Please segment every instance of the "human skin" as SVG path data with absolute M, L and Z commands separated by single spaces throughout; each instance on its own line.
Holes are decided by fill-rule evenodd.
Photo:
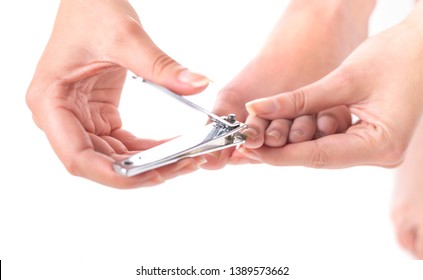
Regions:
M 423 144 L 423 120 L 421 119 L 417 129 L 408 148 L 404 162 L 400 167 L 397 174 L 395 184 L 392 207 L 392 219 L 396 232 L 399 244 L 417 258 L 423 260 L 423 183 L 423 174 L 421 170 L 423 163 L 422 142 Z
M 334 106 L 344 105 L 361 120 L 344 133 L 329 135 L 315 140 L 292 144 L 279 148 L 264 146 L 257 149 L 240 149 L 243 154 L 255 160 L 275 165 L 299 165 L 326 168 L 338 168 L 359 165 L 398 166 L 403 160 L 405 151 L 421 115 L 423 104 L 423 95 L 421 91 L 423 84 L 423 65 L 415 61 L 423 61 L 423 52 L 421 48 L 423 37 L 423 4 L 419 2 L 411 14 L 401 23 L 365 41 L 335 70 L 317 82 L 293 91 L 254 101 L 247 104 L 247 109 L 252 117 L 271 121 L 283 118 L 292 118 L 321 111 Z
M 348 54 L 363 41 L 367 38 L 368 20 L 376 1 L 346 1 L 342 0 L 320 1 L 293 0 L 289 5 L 270 34 L 262 49 L 242 71 L 227 85 L 220 91 L 213 111 L 220 115 L 225 115 L 229 113 L 236 113 L 238 120 L 245 121 L 248 114 L 245 108 L 246 103 L 254 99 L 271 96 L 285 91 L 289 91 L 315 81 L 324 76 L 337 67 Z M 345 107 L 340 106 L 312 114 L 281 120 L 275 121 L 267 131 L 259 129 L 266 127 L 268 121 L 256 118 L 249 120 L 249 129 L 244 132 L 248 135 L 246 147 L 257 148 L 264 144 L 275 147 L 279 147 L 289 143 L 297 143 L 326 135 L 345 131 L 351 125 L 351 116 Z M 226 150 L 207 158 L 208 162 L 201 167 L 215 169 L 224 166 L 230 158 L 231 163 L 250 163 L 255 161 L 235 152 L 231 156 L 232 150 Z
M 354 54 L 336 71 L 344 70 L 331 77 L 325 84 L 342 82 L 346 87 L 357 84 L 357 88 L 350 89 L 352 94 L 359 93 L 367 83 L 372 86 L 370 92 L 375 88 L 379 90 L 374 98 L 364 98 L 358 101 L 343 103 L 355 112 L 360 112 L 361 122 L 346 133 L 351 135 L 338 135 L 343 138 L 349 136 L 361 138 L 371 144 L 358 157 L 372 156 L 373 148 L 385 147 L 381 144 L 385 138 L 378 138 L 378 131 L 384 131 L 390 115 L 394 117 L 415 107 L 403 103 L 392 108 L 398 107 L 396 111 L 388 109 L 375 119 L 376 108 L 383 108 L 396 102 L 393 90 L 400 88 L 402 83 L 414 82 L 411 86 L 411 90 L 403 87 L 397 97 L 401 94 L 413 102 L 419 100 L 418 95 L 420 68 L 416 69 L 416 61 L 420 61 L 419 48 L 421 37 L 419 19 L 421 7 L 416 7 L 415 11 L 405 22 L 381 35 L 371 39 L 360 47 L 360 52 Z M 262 51 L 221 93 L 216 108 L 222 112 L 234 111 L 244 118 L 245 111 L 240 110 L 236 111 L 236 104 L 244 102 L 255 95 L 269 96 L 278 91 L 286 91 L 313 81 L 313 73 L 316 80 L 327 71 L 334 69 L 340 61 L 336 59 L 334 64 L 324 63 L 303 63 L 313 61 L 316 57 L 325 58 L 325 54 L 315 53 L 321 48 L 308 49 L 309 55 L 302 53 L 298 56 L 298 46 L 290 52 L 286 50 L 288 45 L 284 40 L 289 33 L 289 24 L 287 24 L 288 31 L 282 32 L 286 18 L 282 17 L 270 36 L 268 42 L 275 42 L 274 46 L 283 46 L 278 48 L 272 48 L 272 45 L 266 44 Z M 294 126 L 282 128 L 279 134 L 285 136 L 283 144 L 292 143 L 285 148 L 277 148 L 266 140 L 274 121 L 256 118 L 253 114 L 248 120 L 248 124 L 261 134 L 255 139 L 248 141 L 241 150 L 245 153 L 234 152 L 231 159 L 232 163 L 265 162 L 277 165 L 289 165 L 294 164 L 321 167 L 335 167 L 348 166 L 358 162 L 350 155 L 344 158 L 344 153 L 357 153 L 354 147 L 348 146 L 348 142 L 336 141 L 338 137 L 320 140 L 326 145 L 326 149 L 318 151 L 322 142 L 305 143 L 309 150 L 301 151 L 301 147 L 288 147 L 295 141 L 287 141 Z M 400 167 L 397 176 L 392 208 L 392 218 L 399 243 L 416 258 L 423 259 L 423 190 L 422 186 L 423 178 L 421 168 L 423 161 L 421 146 L 423 139 L 423 121 L 421 121 L 409 147 L 404 163 Z M 384 151 L 378 151 L 380 165 L 387 166 L 398 164 L 404 156 L 404 150 L 417 117 L 411 115 L 393 122 L 394 127 L 383 132 L 393 134 L 397 138 L 390 140 L 389 145 L 395 147 L 394 143 L 398 141 L 399 153 L 391 155 L 389 147 L 385 146 L 387 161 L 383 158 Z M 329 45 L 327 40 L 323 40 L 330 51 L 324 61 L 331 61 L 334 53 L 348 53 L 348 48 L 335 44 Z M 290 73 L 300 72 L 301 68 L 295 68 L 296 64 L 300 66 L 309 65 L 309 81 L 295 78 L 308 76 L 303 74 L 289 78 Z M 408 118 L 412 120 L 405 128 L 406 134 L 390 132 L 394 129 L 399 129 Z M 391 97 L 386 98 L 387 103 L 378 101 L 385 88 Z M 334 128 L 340 123 L 338 119 L 331 117 L 329 121 L 336 126 L 327 126 L 329 130 L 326 135 L 331 134 L 330 127 Z M 305 28 L 325 39 L 323 35 L 316 32 L 316 25 L 312 24 Z M 362 69 L 372 69 L 379 65 L 368 79 L 360 80 L 369 73 Z M 332 159 L 325 161 L 325 154 L 333 155 L 339 162 L 334 165 Z M 304 123 L 306 128 L 314 129 L 310 119 Z M 390 69 L 389 75 L 378 77 L 385 69 Z M 331 91 L 329 86 L 327 95 L 335 95 L 339 93 L 335 90 Z M 401 42 L 407 45 L 413 43 L 408 49 L 403 49 Z M 311 45 L 301 41 L 298 45 L 302 47 Z M 331 149 L 331 144 L 336 144 L 333 151 L 325 152 Z M 403 51 L 408 54 L 402 62 Z M 396 71 L 406 74 L 397 77 Z M 289 119 L 283 119 L 278 122 L 289 122 Z M 366 14 L 362 14 L 361 20 L 365 20 Z M 312 36 L 305 36 L 307 40 L 312 40 Z M 329 97 L 321 96 L 321 101 Z M 414 114 L 420 115 L 418 108 Z M 405 32 L 403 36 L 395 34 Z M 288 59 L 294 57 L 294 63 Z M 285 71 L 293 67 L 294 71 Z M 265 146 L 257 150 L 250 149 Z M 339 21 L 336 27 L 341 28 Z M 347 159 L 351 162 L 341 162 Z M 322 132 L 318 137 L 326 134 Z M 381 61 L 374 60 L 373 56 Z M 385 51 L 386 46 L 391 46 Z M 282 78 L 289 77 L 286 81 Z M 413 90 L 413 85 L 418 91 Z M 321 111 L 318 116 L 323 116 Z M 362 75 L 356 75 L 362 71 Z M 343 92 L 341 87 L 338 91 Z M 322 44 L 311 44 L 318 46 Z M 298 161 L 293 160 L 298 157 Z
M 34 121 L 45 133 L 52 147 L 69 172 L 112 187 L 127 188 L 156 185 L 170 178 L 196 170 L 199 164 L 205 163 L 205 158 L 187 159 L 171 165 L 136 176 L 127 178 L 117 174 L 112 168 L 112 163 L 126 155 L 155 146 L 162 141 L 140 139 L 123 129 L 118 109 L 122 89 L 128 69 L 139 76 L 166 87 L 180 94 L 193 94 L 201 91 L 208 86 L 208 80 L 205 76 L 191 72 L 161 51 L 152 41 L 142 27 L 137 14 L 127 0 L 63 0 L 60 5 L 53 31 L 50 39 L 40 60 L 27 94 L 27 103 L 32 112 Z
M 420 117 L 420 121 L 408 147 L 404 161 L 398 169 L 396 176 L 391 215 L 396 232 L 397 239 L 400 245 L 418 259 L 423 260 L 423 174 L 420 169 L 423 165 L 423 155 L 421 147 L 421 143 L 423 143 L 423 121 Z
M 423 2 L 419 2 L 411 14 L 401 23 L 369 39 L 361 45 L 333 72 L 319 81 L 303 88 L 267 99 L 258 100 L 246 105 L 251 114 L 250 119 L 263 119 L 267 120 L 260 130 L 264 131 L 270 122 L 279 118 L 289 118 L 322 110 L 329 107 L 343 104 L 361 120 L 349 128 L 345 133 L 326 136 L 316 140 L 287 145 L 281 148 L 275 148 L 264 145 L 257 149 L 241 148 L 240 152 L 251 160 L 277 165 L 301 165 L 314 167 L 333 168 L 361 165 L 397 166 L 405 159 L 398 172 L 392 207 L 392 217 L 399 244 L 417 258 L 423 260 L 423 227 L 422 204 L 423 198 L 421 168 L 423 161 L 421 146 L 423 139 L 423 126 L 420 119 L 423 105 L 423 69 L 422 64 L 417 62 L 423 60 L 422 41 L 423 28 L 422 24 Z M 410 146 L 408 146 L 417 125 L 418 127 Z

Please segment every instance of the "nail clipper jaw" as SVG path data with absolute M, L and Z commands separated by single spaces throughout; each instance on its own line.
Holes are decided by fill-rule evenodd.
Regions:
M 236 115 L 234 114 L 230 114 L 227 116 L 223 116 L 220 118 L 226 121 L 226 123 L 220 122 L 218 121 L 220 120 L 214 120 L 216 126 L 221 127 L 221 128 L 226 130 L 229 135 L 225 137 L 225 145 L 228 145 L 233 144 L 236 139 L 240 141 L 245 142 L 247 136 L 239 131 L 238 131 L 234 133 L 230 133 L 230 131 L 241 126 L 241 125 L 245 127 L 240 129 L 242 130 L 246 129 L 246 125 L 236 120 Z M 229 125 L 225 124 L 229 122 Z

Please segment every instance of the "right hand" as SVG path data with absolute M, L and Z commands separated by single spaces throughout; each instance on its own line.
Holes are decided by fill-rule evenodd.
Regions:
M 293 118 L 306 114 L 315 113 L 335 106 L 344 105 L 361 120 L 344 133 L 326 136 L 318 139 L 301 143 L 291 144 L 281 148 L 262 147 L 257 149 L 243 148 L 239 151 L 252 159 L 274 165 L 299 165 L 324 168 L 337 168 L 361 165 L 396 166 L 403 160 L 404 154 L 416 126 L 421 116 L 423 107 L 423 65 L 417 62 L 423 61 L 422 43 L 423 25 L 422 21 L 423 3 L 419 3 L 421 13 L 416 12 L 405 22 L 367 40 L 361 45 L 333 72 L 319 81 L 297 90 L 254 101 L 247 104 L 247 109 L 253 118 L 258 118 L 270 121 L 278 119 Z
M 180 94 L 192 94 L 200 92 L 208 86 L 208 80 L 205 76 L 191 72 L 176 62 L 157 47 L 145 32 L 135 11 L 127 0 L 62 0 L 51 38 L 40 60 L 27 94 L 27 103 L 32 112 L 35 123 L 45 132 L 54 150 L 70 173 L 110 186 L 122 188 L 155 185 L 167 179 L 196 170 L 198 165 L 204 162 L 204 158 L 189 159 L 136 176 L 127 178 L 117 174 L 112 168 L 112 162 L 137 151 L 148 149 L 162 142 L 138 138 L 123 129 L 118 110 L 118 106 L 127 69 L 139 76 L 168 88 Z

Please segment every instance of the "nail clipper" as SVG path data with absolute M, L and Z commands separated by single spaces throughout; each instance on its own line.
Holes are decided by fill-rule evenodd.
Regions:
M 245 143 L 246 136 L 241 132 L 247 128 L 247 125 L 236 120 L 235 114 L 230 114 L 226 116 L 220 117 L 212 113 L 179 95 L 165 88 L 145 80 L 142 81 L 171 96 L 189 106 L 208 115 L 211 120 L 209 124 L 188 134 L 183 135 L 157 146 L 133 155 L 122 160 L 116 161 L 113 165 L 114 170 L 118 173 L 124 176 L 132 176 L 170 164 L 186 158 L 190 158 L 239 145 Z

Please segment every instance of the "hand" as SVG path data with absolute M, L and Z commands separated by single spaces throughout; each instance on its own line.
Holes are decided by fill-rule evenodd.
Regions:
M 281 148 L 262 147 L 256 150 L 242 149 L 242 153 L 250 158 L 274 165 L 301 165 L 315 167 L 336 168 L 359 165 L 396 166 L 401 162 L 410 139 L 421 115 L 423 104 L 423 95 L 421 91 L 423 87 L 423 65 L 416 61 L 423 61 L 423 54 L 421 50 L 423 29 L 421 20 L 423 9 L 421 2 L 412 15 L 402 23 L 368 40 L 359 47 L 334 71 L 324 78 L 310 85 L 294 91 L 251 102 L 246 106 L 249 113 L 265 120 L 292 118 L 321 111 L 336 106 L 343 105 L 348 106 L 350 112 L 358 117 L 360 121 L 348 129 L 345 133 L 327 136 L 316 140 L 295 144 L 291 144 Z
M 204 158 L 188 159 L 172 165 L 129 178 L 122 177 L 113 171 L 112 166 L 114 160 L 137 151 L 147 149 L 160 143 L 160 141 L 146 140 L 140 139 L 123 129 L 118 110 L 119 101 L 127 69 L 142 77 L 166 87 L 181 94 L 191 94 L 199 92 L 209 84 L 207 78 L 187 70 L 165 54 L 155 45 L 142 28 L 137 14 L 126 0 L 62 0 L 52 35 L 38 66 L 27 94 L 27 103 L 33 114 L 34 121 L 46 134 L 53 148 L 70 173 L 90 179 L 109 186 L 125 188 L 158 184 L 169 178 L 195 170 L 200 163 L 204 162 Z
M 315 81 L 324 76 L 337 67 L 347 55 L 367 37 L 368 18 L 374 6 L 374 1 L 328 1 L 323 4 L 300 0 L 292 1 L 274 28 L 260 53 L 221 91 L 217 99 L 214 111 L 221 116 L 230 113 L 236 113 L 238 120 L 245 121 L 247 117 L 245 103 L 254 99 L 271 96 L 278 93 L 291 90 Z M 275 121 L 270 124 L 267 131 L 260 130 L 268 125 L 269 121 L 256 118 L 248 118 L 249 128 L 246 132 L 248 136 L 245 146 L 251 148 L 256 148 L 264 145 L 278 147 L 283 146 L 287 143 L 297 143 L 330 134 L 344 132 L 351 123 L 351 117 L 347 109 L 342 106 L 313 114 Z M 257 162 L 236 152 L 232 154 L 233 150 L 227 150 L 214 154 L 216 158 L 208 157 L 208 163 L 202 166 L 208 168 L 219 168 L 226 164 L 232 153 L 231 163 L 246 163 Z

